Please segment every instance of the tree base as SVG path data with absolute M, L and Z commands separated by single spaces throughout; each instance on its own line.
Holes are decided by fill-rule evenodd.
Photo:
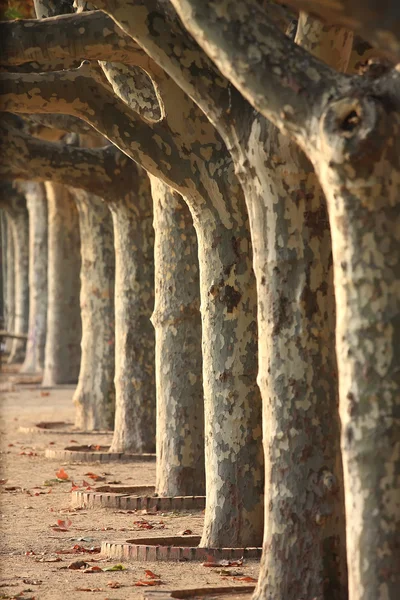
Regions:
M 121 542 L 103 541 L 101 547 L 101 555 L 117 560 L 132 561 L 194 561 L 214 562 L 222 560 L 260 559 L 263 548 L 208 548 L 198 547 L 201 537 L 192 535 L 190 536 L 155 537 L 131 539 Z
M 205 496 L 187 496 L 161 497 L 155 496 L 155 486 L 117 486 L 105 485 L 97 488 L 91 491 L 79 490 L 72 493 L 72 503 L 74 507 L 91 508 L 113 508 L 127 510 L 134 510 L 161 511 L 204 510 L 205 506 Z
M 111 462 L 153 462 L 157 459 L 155 454 L 117 453 L 108 452 L 110 446 L 85 445 L 83 446 L 72 446 L 66 447 L 62 450 L 46 449 L 45 454 L 46 458 L 55 459 L 63 461 L 91 463 L 92 462 L 110 463 Z
M 145 591 L 143 594 L 143 600 L 170 600 L 174 599 L 183 600 L 189 600 L 201 598 L 205 600 L 222 600 L 226 598 L 230 600 L 250 600 L 255 589 L 255 585 L 242 585 L 240 586 L 224 586 L 200 588 L 194 588 L 175 590 L 157 590 Z
M 103 435 L 107 435 L 111 437 L 113 433 L 112 430 L 94 430 L 88 431 L 75 429 L 74 424 L 71 422 L 43 421 L 30 426 L 20 426 L 18 432 L 30 434 L 33 433 L 59 435 L 59 434 L 70 435 L 97 435 L 95 436 Z

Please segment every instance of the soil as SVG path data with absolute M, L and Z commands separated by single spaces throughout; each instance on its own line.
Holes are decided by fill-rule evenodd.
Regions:
M 141 510 L 135 513 L 110 509 L 72 509 L 70 501 L 72 484 L 82 485 L 83 480 L 96 487 L 88 472 L 104 478 L 97 485 L 119 482 L 124 485 L 155 485 L 155 463 L 143 463 L 79 464 L 60 462 L 45 458 L 45 448 L 63 448 L 74 443 L 108 445 L 111 441 L 111 436 L 80 435 L 75 438 L 64 433 L 25 433 L 18 431 L 21 426 L 30 426 L 42 421 L 59 421 L 74 422 L 74 409 L 72 403 L 73 389 L 69 386 L 42 390 L 35 385 L 37 380 L 19 375 L 16 367 L 4 366 L 0 376 L 1 410 L 0 522 L 1 526 L 0 559 L 0 598 L 17 599 L 54 600 L 67 597 L 78 600 L 93 597 L 100 600 L 123 600 L 142 597 L 145 590 L 170 590 L 207 587 L 249 585 L 252 578 L 258 578 L 259 561 L 245 561 L 242 566 L 210 568 L 194 562 L 122 562 L 126 570 L 111 572 L 86 572 L 68 569 L 68 565 L 79 559 L 102 568 L 114 566 L 116 560 L 105 558 L 98 553 L 57 554 L 78 545 L 86 549 L 100 547 L 102 540 L 120 541 L 135 538 L 154 536 L 170 537 L 188 530 L 195 535 L 202 535 L 203 512 L 191 512 L 144 514 Z M 159 577 L 151 588 L 134 585 L 139 581 L 150 583 L 144 570 L 150 570 Z M 57 531 L 57 520 L 72 521 L 67 531 Z M 66 482 L 56 482 L 56 473 L 62 467 L 68 476 Z

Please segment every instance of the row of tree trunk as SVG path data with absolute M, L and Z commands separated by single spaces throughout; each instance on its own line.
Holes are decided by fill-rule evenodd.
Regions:
M 60 368 L 79 356 L 80 324 L 72 319 L 82 313 L 82 355 L 75 399 L 79 427 L 110 428 L 115 417 L 114 450 L 157 451 L 157 490 L 159 494 L 207 492 L 203 546 L 245 546 L 261 544 L 264 517 L 264 549 L 257 597 L 267 600 L 341 599 L 347 596 L 346 549 L 351 598 L 395 598 L 397 582 L 399 505 L 397 499 L 399 367 L 396 346 L 399 335 L 399 180 L 398 151 L 399 107 L 398 70 L 382 65 L 364 78 L 350 75 L 367 45 L 354 43 L 351 31 L 325 25 L 301 12 L 294 41 L 286 17 L 274 23 L 269 3 L 256 0 L 170 0 L 177 14 L 163 1 L 96 0 L 96 6 L 108 13 L 79 14 L 62 21 L 75 41 L 56 39 L 70 60 L 99 60 L 100 69 L 86 64 L 74 72 L 3 74 L 2 107 L 9 112 L 66 113 L 84 120 L 139 165 L 122 194 L 117 184 L 123 167 L 114 169 L 114 179 L 106 172 L 103 189 L 84 178 L 94 154 L 87 153 L 81 173 L 71 168 L 77 193 L 56 186 L 67 183 L 66 170 L 54 161 L 47 177 L 49 261 L 47 337 L 44 361 L 44 382 L 56 381 Z M 20 311 L 24 294 L 19 265 L 27 264 L 15 233 L 28 219 L 21 190 L 13 193 L 2 232 L 6 245 L 5 299 L 12 328 L 21 330 Z M 64 242 L 70 248 L 80 230 L 81 245 L 75 240 L 76 257 L 68 262 L 63 251 L 52 262 L 69 272 L 77 274 L 82 259 L 80 309 L 75 295 L 52 296 L 50 287 L 62 270 L 51 271 L 51 247 Z M 58 319 L 50 319 L 52 298 L 73 324 L 65 332 L 64 361 L 49 363 L 56 353 Z M 10 53 L 17 66 L 34 59 L 45 62 L 34 37 Z M 37 0 L 38 17 L 57 14 L 57 3 Z M 56 211 L 51 211 L 52 200 L 70 194 L 58 207 L 63 222 L 56 227 Z M 22 344 L 13 343 L 9 360 L 20 360 Z M 30 152 L 26 138 L 10 162 L 16 169 L 18 152 Z M 99 50 L 97 22 L 106 33 Z M 354 2 L 337 1 L 341 13 Z M 327 4 L 326 0 L 304 0 L 303 4 Z M 68 151 L 57 146 L 65 165 Z M 47 23 L 50 46 L 53 20 Z M 9 140 L 10 149 L 17 134 L 15 128 Z M 351 15 L 339 23 L 351 24 Z

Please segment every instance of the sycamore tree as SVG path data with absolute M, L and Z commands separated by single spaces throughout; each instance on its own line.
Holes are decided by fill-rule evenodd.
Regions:
M 257 543 L 260 526 L 256 498 L 260 491 L 258 444 L 260 421 L 255 388 L 249 387 L 255 338 L 251 283 L 246 258 L 251 261 L 245 204 L 248 212 L 256 279 L 259 344 L 259 381 L 263 402 L 263 430 L 265 461 L 265 523 L 263 559 L 257 597 L 271 599 L 346 598 L 345 541 L 346 536 L 350 598 L 394 598 L 398 588 L 398 467 L 399 341 L 400 269 L 398 255 L 400 230 L 398 142 L 400 89 L 398 71 L 394 65 L 400 54 L 396 0 L 389 0 L 384 18 L 377 2 L 352 0 L 290 0 L 291 7 L 312 10 L 312 17 L 302 13 L 293 28 L 293 13 L 270 2 L 255 0 L 95 0 L 98 11 L 2 24 L 2 109 L 18 113 L 64 113 L 83 119 L 150 173 L 181 194 L 191 210 L 198 237 L 203 331 L 203 378 L 205 398 L 207 510 L 202 545 Z M 368 41 L 376 50 L 376 58 L 359 73 L 351 74 L 353 67 L 371 51 Z M 241 435 L 223 437 L 241 419 Z M 83 58 L 91 62 L 70 70 L 56 71 L 62 64 L 75 68 Z M 339 443 L 338 392 L 342 433 L 341 452 Z M 357 46 L 352 28 L 366 40 Z M 326 25 L 314 18 L 316 14 L 329 20 Z M 347 523 L 344 533 L 344 495 Z

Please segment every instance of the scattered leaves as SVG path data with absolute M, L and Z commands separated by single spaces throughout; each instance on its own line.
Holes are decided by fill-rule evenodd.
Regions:
M 72 548 L 63 550 L 60 550 L 56 551 L 56 554 L 72 554 L 87 553 L 91 554 L 100 553 L 101 549 L 100 547 L 96 547 L 86 548 L 78 544 L 75 544 Z
M 150 570 L 145 570 L 145 574 L 147 578 L 152 579 L 160 579 L 160 576 L 155 574 Z
M 162 582 L 161 580 L 157 580 L 151 579 L 153 580 L 141 580 L 137 581 L 134 585 L 137 586 L 154 586 L 162 584 Z

